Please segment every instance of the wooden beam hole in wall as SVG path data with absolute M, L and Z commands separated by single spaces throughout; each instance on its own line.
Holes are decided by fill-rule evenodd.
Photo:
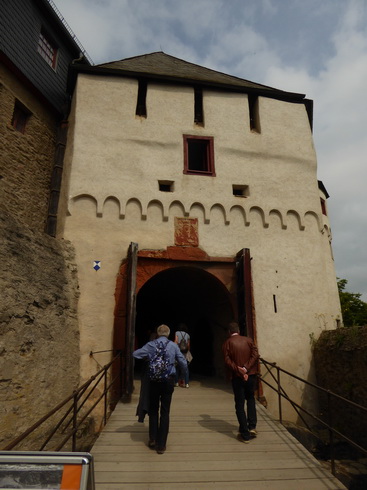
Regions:
M 159 187 L 159 191 L 164 192 L 173 192 L 174 190 L 174 181 L 170 181 L 160 180 L 158 182 Z
M 141 78 L 138 82 L 138 93 L 137 98 L 136 115 L 139 116 L 147 118 L 146 98 L 147 92 L 147 81 Z
M 249 115 L 250 121 L 250 130 L 259 133 L 261 132 L 260 122 L 259 107 L 259 105 L 258 96 L 253 94 L 248 94 Z
M 203 103 L 203 95 L 201 87 L 195 87 L 194 90 L 194 120 L 195 124 L 199 125 L 204 126 L 204 122 Z
M 233 184 L 232 187 L 232 191 L 234 196 L 239 197 L 248 197 L 249 195 L 249 186 L 247 185 L 239 185 Z

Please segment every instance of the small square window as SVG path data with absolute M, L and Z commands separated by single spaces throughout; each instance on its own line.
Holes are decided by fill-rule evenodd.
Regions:
M 29 118 L 31 114 L 29 110 L 22 104 L 17 100 L 15 102 L 12 120 L 11 124 L 15 129 L 15 130 L 20 132 L 23 133 L 25 132 L 26 125 Z
M 163 181 L 158 181 L 159 187 L 159 191 L 164 192 L 173 192 L 174 190 L 174 181 L 167 181 L 161 180 Z
M 39 35 L 37 51 L 50 66 L 54 69 L 56 68 L 57 54 L 57 48 L 45 32 L 42 30 Z
M 237 185 L 233 184 L 232 187 L 233 195 L 237 197 L 248 197 L 249 195 L 249 186 L 247 185 Z
M 214 138 L 210 137 L 192 136 L 184 135 L 184 174 L 191 174 L 215 176 L 214 161 Z

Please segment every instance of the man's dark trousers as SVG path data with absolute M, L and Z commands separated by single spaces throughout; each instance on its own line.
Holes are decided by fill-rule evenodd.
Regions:
M 171 401 L 174 388 L 174 377 L 170 377 L 167 381 L 159 382 L 150 381 L 150 396 L 149 419 L 149 436 L 151 441 L 155 441 L 157 448 L 165 448 L 169 429 L 169 418 Z
M 232 380 L 232 385 L 235 402 L 235 409 L 239 425 L 239 433 L 246 439 L 250 438 L 249 430 L 256 428 L 257 420 L 255 398 L 254 394 L 256 381 L 256 375 L 249 375 L 248 380 L 246 381 L 239 377 L 234 377 Z M 247 407 L 247 416 L 246 418 L 245 405 L 245 400 Z

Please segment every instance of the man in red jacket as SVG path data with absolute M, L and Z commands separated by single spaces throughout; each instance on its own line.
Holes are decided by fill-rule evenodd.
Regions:
M 231 322 L 228 329 L 229 337 L 224 343 L 222 348 L 227 371 L 231 380 L 234 395 L 236 415 L 239 423 L 239 429 L 238 440 L 244 443 L 248 443 L 251 437 L 256 437 L 257 433 L 256 428 L 257 421 L 255 397 L 254 395 L 256 382 L 257 363 L 259 356 L 257 348 L 251 338 L 239 335 L 239 327 L 237 323 Z M 247 417 L 245 410 L 245 400 L 247 403 Z

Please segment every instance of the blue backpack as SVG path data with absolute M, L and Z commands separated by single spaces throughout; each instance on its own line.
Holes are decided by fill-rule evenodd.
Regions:
M 167 345 L 169 341 L 165 342 L 161 341 L 155 341 L 155 352 L 149 360 L 149 377 L 151 381 L 160 382 L 165 381 L 169 378 L 171 364 L 167 352 Z

